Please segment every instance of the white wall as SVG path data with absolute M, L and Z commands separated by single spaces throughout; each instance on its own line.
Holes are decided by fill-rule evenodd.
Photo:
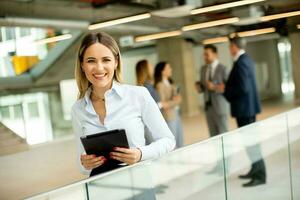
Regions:
M 123 78 L 124 82 L 130 84 L 134 85 L 136 84 L 136 80 L 135 67 L 138 61 L 142 60 L 143 59 L 147 59 L 155 68 L 155 65 L 159 62 L 158 60 L 158 56 L 156 52 L 155 47 L 145 47 L 147 48 L 136 49 L 124 52 L 122 53 L 121 51 L 122 56 L 123 72 Z

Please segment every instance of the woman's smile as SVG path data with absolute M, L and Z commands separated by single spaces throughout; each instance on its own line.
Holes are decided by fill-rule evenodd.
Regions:
M 98 80 L 103 80 L 107 77 L 107 73 L 96 73 L 98 74 L 93 74 L 94 78 Z

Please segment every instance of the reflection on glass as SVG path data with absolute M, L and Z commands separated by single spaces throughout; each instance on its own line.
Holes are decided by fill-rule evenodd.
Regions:
M 156 189 L 156 199 L 161 200 L 176 199 L 217 199 L 215 200 L 225 199 L 224 169 L 223 167 L 221 138 L 217 137 L 205 142 L 185 148 L 179 150 L 163 158 L 153 161 L 152 166 L 152 174 L 154 185 Z
M 230 134 L 223 135 L 225 159 L 226 158 L 230 157 L 230 171 L 226 177 L 228 199 L 233 200 L 246 199 L 276 199 L 290 199 L 290 188 L 289 184 L 290 180 L 288 175 L 289 171 L 288 153 L 286 131 L 286 124 L 285 115 L 281 115 L 255 123 L 237 130 Z M 238 179 L 239 175 L 247 173 L 252 165 L 262 160 L 264 160 L 266 165 L 266 184 L 248 188 L 242 187 L 242 184 L 247 182 L 251 179 Z

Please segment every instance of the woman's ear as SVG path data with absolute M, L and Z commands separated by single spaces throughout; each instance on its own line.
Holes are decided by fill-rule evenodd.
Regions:
M 114 70 L 117 70 L 118 65 L 118 61 L 117 60 L 114 68 Z

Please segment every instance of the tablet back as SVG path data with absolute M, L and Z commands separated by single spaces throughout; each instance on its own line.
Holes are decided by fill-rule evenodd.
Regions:
M 109 159 L 109 153 L 112 152 L 114 147 L 120 147 L 129 148 L 128 139 L 127 141 L 126 133 L 124 129 L 115 129 L 117 130 L 113 130 L 85 136 L 81 137 L 81 140 L 86 152 L 88 155 L 93 154 L 97 156 L 103 156 Z

